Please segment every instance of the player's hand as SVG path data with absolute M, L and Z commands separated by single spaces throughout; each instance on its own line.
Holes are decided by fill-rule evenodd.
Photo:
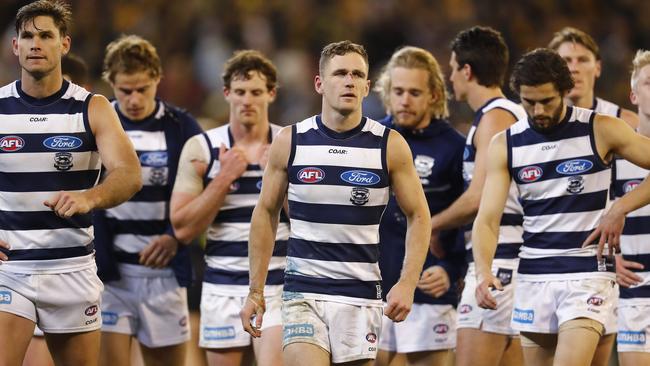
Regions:
M 223 143 L 219 146 L 219 162 L 220 164 L 219 175 L 226 175 L 229 180 L 234 181 L 243 175 L 247 168 L 248 162 L 245 154 L 243 150 L 237 146 L 227 149 Z
M 440 266 L 431 266 L 423 271 L 416 287 L 428 295 L 437 298 L 445 294 L 448 290 L 450 286 L 450 279 L 445 269 Z
M 142 265 L 153 268 L 162 268 L 166 267 L 176 254 L 178 247 L 178 241 L 170 235 L 164 234 L 154 238 L 139 254 L 139 263 Z
M 641 283 L 643 279 L 638 275 L 629 269 L 634 269 L 643 270 L 644 266 L 639 263 L 625 260 L 622 255 L 616 255 L 616 276 L 618 284 L 624 287 L 629 287 L 637 285 Z
M 264 170 L 269 160 L 270 148 L 270 144 L 264 144 L 259 147 L 258 152 L 259 160 L 258 160 L 260 167 Z
M 599 225 L 587 238 L 583 243 L 582 248 L 589 246 L 598 238 L 597 253 L 597 257 L 599 261 L 602 260 L 605 244 L 607 243 L 610 256 L 620 253 L 620 238 L 625 222 L 625 214 L 616 209 L 616 204 L 610 208 L 610 210 L 601 217 Z
M 429 248 L 429 249 L 431 253 L 432 254 L 439 259 L 443 259 L 446 255 L 446 252 L 442 246 L 442 244 L 439 239 L 440 232 L 436 230 L 432 230 L 430 239 Z
M 63 218 L 69 218 L 76 214 L 83 214 L 87 213 L 94 208 L 92 203 L 88 196 L 87 191 L 81 192 L 76 192 L 60 191 L 54 195 L 51 199 L 44 201 L 43 204 L 53 210 L 56 215 Z
M 406 284 L 400 280 L 393 286 L 386 296 L 387 304 L 384 310 L 384 314 L 389 318 L 395 322 L 400 322 L 406 319 L 407 316 L 410 312 L 413 302 L 415 288 Z
M 4 241 L 0 240 L 0 249 L 3 249 L 1 250 L 0 251 L 0 264 L 5 261 L 8 261 L 9 257 L 8 259 L 7 253 L 6 255 L 3 250 L 9 251 L 10 249 L 10 248 L 9 244 Z
M 497 304 L 496 300 L 492 294 L 492 289 L 502 291 L 503 287 L 499 279 L 497 279 L 492 273 L 488 273 L 481 276 L 478 276 L 477 280 L 478 284 L 475 293 L 476 298 L 478 306 L 485 309 L 497 310 Z
M 240 312 L 240 318 L 242 323 L 243 329 L 253 337 L 257 338 L 261 337 L 261 329 L 263 321 L 263 317 L 265 310 L 265 303 L 263 291 L 259 290 L 251 290 L 246 298 L 245 303 Z

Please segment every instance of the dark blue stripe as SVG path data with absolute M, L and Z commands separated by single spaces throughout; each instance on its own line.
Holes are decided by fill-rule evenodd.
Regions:
M 46 260 L 70 258 L 84 256 L 93 253 L 94 249 L 94 244 L 92 243 L 85 246 L 69 247 L 64 248 L 42 249 L 7 250 L 1 247 L 0 250 L 9 257 L 9 261 L 28 260 Z
M 297 133 L 297 145 L 308 146 L 318 146 L 322 145 L 339 146 L 343 149 L 347 148 L 372 148 L 377 149 L 381 147 L 382 141 L 382 136 L 377 136 L 369 132 L 359 133 L 351 138 L 343 139 L 335 139 L 328 136 L 320 130 L 312 129 L 303 133 Z
M 636 287 L 632 288 L 628 288 L 621 286 L 620 289 L 620 299 L 641 298 L 650 298 L 650 285 L 645 286 Z
M 633 255 L 629 254 L 625 254 L 624 257 L 625 260 L 636 262 L 642 264 L 645 268 L 641 270 L 634 269 L 630 269 L 631 271 L 636 272 L 646 271 L 650 270 L 650 254 L 637 254 Z
M 289 211 L 291 218 L 304 221 L 328 224 L 368 225 L 378 225 L 386 205 L 376 206 L 349 206 L 329 204 L 312 204 L 293 201 L 289 201 Z
M 540 249 L 565 249 L 580 248 L 582 244 L 591 233 L 591 229 L 590 231 L 578 232 L 552 232 L 532 233 L 524 231 L 523 237 L 524 245 L 531 248 Z
M 166 232 L 169 222 L 168 220 L 118 220 L 114 218 L 108 218 L 107 220 L 110 226 L 113 230 L 113 234 L 124 234 L 147 235 L 160 235 Z
M 240 177 L 232 183 L 231 187 L 235 187 L 236 188 L 228 193 L 230 194 L 259 194 L 261 185 L 262 177 Z M 209 184 L 212 180 L 212 178 L 205 178 L 205 185 Z M 259 169 L 255 169 L 255 171 L 259 171 Z
M 240 285 L 249 286 L 249 271 L 229 271 L 208 267 L 206 266 L 203 281 L 214 284 L 235 285 Z M 267 276 L 266 285 L 282 285 L 284 281 L 284 270 L 270 270 Z
M 168 186 L 154 186 L 144 185 L 141 190 L 136 193 L 129 201 L 134 202 L 165 202 L 169 201 L 170 197 L 170 191 Z
M 17 151 L 6 151 L 0 150 L 0 153 L 5 154 L 32 153 L 43 152 L 47 153 L 66 152 L 79 152 L 96 151 L 95 141 L 90 134 L 83 132 L 77 133 L 60 133 L 38 134 L 0 134 L 0 139 L 9 136 L 19 136 L 23 139 L 24 143 L 23 147 Z M 77 147 L 68 149 L 57 149 L 49 148 L 44 145 L 44 140 L 56 136 L 68 136 L 77 138 L 81 140 L 81 144 Z M 40 122 L 31 122 L 35 124 Z
M 313 293 L 371 299 L 381 299 L 381 281 L 365 281 L 345 279 L 346 280 L 323 278 L 317 278 L 307 277 L 290 274 L 285 274 L 285 280 L 284 291 L 304 293 Z
M 521 258 L 519 264 L 518 273 L 525 274 L 559 274 L 568 273 L 591 272 L 598 272 L 598 265 L 596 256 L 584 257 L 572 257 L 565 256 L 561 257 L 552 257 L 536 259 L 527 259 Z M 605 257 L 607 260 L 606 264 L 607 272 L 615 272 L 614 259 Z
M 330 166 L 306 165 L 301 166 L 293 165 L 289 167 L 288 176 L 289 182 L 293 184 L 302 184 L 313 185 L 320 184 L 356 187 L 375 188 L 383 188 L 389 186 L 388 178 L 383 169 L 365 169 L 367 168 L 359 169 L 350 167 Z M 348 171 L 352 171 L 353 170 L 357 170 L 369 172 L 377 175 L 381 178 L 377 183 L 370 185 L 355 185 L 346 181 L 341 178 L 341 174 Z M 298 176 L 300 171 L 304 168 L 308 168 L 311 167 L 316 167 L 322 170 L 324 174 L 324 176 L 322 180 L 316 183 L 306 183 L 299 180 Z
M 134 253 L 126 252 L 119 250 L 115 250 L 113 253 L 115 260 L 121 263 L 124 263 L 137 265 L 141 265 L 139 261 L 140 259 L 140 254 L 138 253 Z
M 494 259 L 513 259 L 517 258 L 522 244 L 503 244 L 499 244 L 496 249 Z M 473 251 L 471 247 L 466 253 L 466 259 L 468 263 L 473 262 Z
M 250 223 L 251 219 L 254 208 L 253 206 L 246 206 L 248 207 L 243 207 L 219 211 L 215 218 L 214 222 L 219 223 Z
M 62 218 L 58 216 L 52 211 L 23 212 L 11 211 L 0 211 L 0 230 L 39 230 L 69 228 L 79 229 L 80 228 L 89 228 L 92 224 L 92 214 L 83 214 L 75 215 L 69 218 Z
M 30 105 L 22 101 L 21 98 L 10 97 L 0 99 L 0 113 L 9 115 L 14 114 L 27 114 L 34 117 L 50 114 L 73 114 L 82 113 L 84 110 L 84 101 L 80 101 L 72 98 L 66 99 L 60 99 L 56 102 L 48 105 L 36 106 Z M 38 122 L 29 122 L 29 117 L 25 117 L 25 123 L 40 123 Z
M 520 214 L 504 213 L 503 214 L 500 221 L 500 225 L 503 226 L 522 226 L 523 224 L 523 215 Z
M 528 128 L 520 133 L 512 135 L 512 147 L 518 147 L 525 146 L 539 143 L 554 142 L 572 138 L 590 135 L 591 128 L 589 123 L 574 121 L 572 122 L 562 122 L 564 125 L 551 133 L 545 134 L 538 133 L 533 128 Z M 567 116 L 570 117 L 570 108 L 567 112 Z
M 573 176 L 574 177 L 580 175 L 589 180 L 588 175 L 592 175 L 601 171 L 609 169 L 609 168 L 602 166 L 597 157 L 593 155 L 578 156 L 571 158 L 557 160 L 537 163 L 526 166 L 513 169 L 513 178 L 517 184 L 522 185 L 554 179 L 560 179 L 562 178 L 566 180 L 568 185 L 568 178 Z M 580 173 L 572 174 L 561 174 L 556 171 L 556 168 L 561 164 L 573 160 L 579 160 L 587 160 L 591 162 L 592 166 L 591 168 Z M 522 180 L 519 175 L 521 171 L 530 167 L 535 166 L 542 169 L 542 176 L 532 182 L 527 182 Z
M 325 243 L 308 241 L 290 237 L 288 243 L 287 252 L 287 256 L 316 260 L 339 262 L 352 262 L 375 263 L 379 260 L 379 245 L 375 244 L 355 244 Z
M 623 235 L 633 235 L 650 234 L 650 216 L 642 216 L 640 217 L 626 217 L 625 221 L 625 225 L 623 229 Z
M 608 199 L 608 190 L 604 190 L 595 192 L 576 195 L 569 195 L 536 200 L 520 200 L 524 210 L 525 214 L 530 217 L 534 216 L 566 213 L 589 212 L 604 209 Z
M 0 172 L 0 191 L 13 192 L 24 192 L 47 191 L 56 192 L 60 191 L 81 190 L 90 188 L 94 186 L 99 174 L 99 170 L 86 170 L 82 171 L 52 172 L 28 172 L 14 173 Z
M 215 241 L 207 239 L 205 254 L 209 256 L 234 257 L 248 257 L 248 241 Z M 283 257 L 287 255 L 287 240 L 276 240 L 272 256 L 281 256 Z

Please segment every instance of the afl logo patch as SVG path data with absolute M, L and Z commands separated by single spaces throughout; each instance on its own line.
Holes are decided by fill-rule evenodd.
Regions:
M 449 330 L 449 326 L 446 324 L 438 324 L 433 327 L 433 331 L 437 334 L 446 334 Z
M 25 143 L 21 137 L 17 136 L 4 136 L 0 141 L 0 150 L 7 152 L 12 152 L 20 150 L 24 147 Z
M 529 166 L 523 168 L 519 170 L 518 174 L 518 178 L 523 182 L 528 183 L 534 182 L 538 180 L 542 177 L 543 173 L 542 167 L 534 166 Z
M 73 150 L 80 147 L 83 143 L 81 139 L 73 136 L 65 136 L 53 136 L 48 138 L 43 141 L 43 145 L 49 149 L 58 150 Z
M 153 167 L 162 167 L 167 166 L 168 157 L 167 152 L 148 152 L 140 155 L 140 161 L 142 166 Z
M 326 175 L 322 169 L 315 167 L 307 167 L 300 170 L 297 175 L 298 180 L 304 183 L 316 183 L 322 181 Z
M 567 175 L 572 175 L 584 173 L 592 169 L 593 165 L 591 161 L 584 159 L 575 159 L 560 163 L 556 168 L 556 172 L 560 174 Z
M 631 191 L 637 187 L 641 182 L 640 180 L 629 180 L 631 181 L 627 181 L 623 186 L 623 192 L 626 193 L 630 192 Z
M 340 178 L 344 181 L 356 185 L 361 185 L 365 186 L 372 185 L 379 183 L 381 179 L 377 174 L 371 172 L 359 170 L 352 170 L 341 173 Z
M 94 305 L 87 307 L 84 312 L 86 316 L 91 316 L 96 315 L 99 309 L 97 305 Z
M 371 332 L 366 335 L 366 340 L 371 343 L 375 343 L 377 340 L 377 336 L 376 334 Z

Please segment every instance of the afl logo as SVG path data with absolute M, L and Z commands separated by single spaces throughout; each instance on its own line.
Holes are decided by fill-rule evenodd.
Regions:
M 604 299 L 599 297 L 597 297 L 593 296 L 595 297 L 590 297 L 587 301 L 587 302 L 589 305 L 598 306 L 602 305 L 604 303 Z
M 631 191 L 637 187 L 641 182 L 640 180 L 629 180 L 631 181 L 627 181 L 623 186 L 623 192 L 626 193 L 630 192 Z
M 472 311 L 473 310 L 471 305 L 467 304 L 462 304 L 459 309 L 460 314 L 466 314 Z
M 588 171 L 593 167 L 593 163 L 591 161 L 584 159 L 576 159 L 563 162 L 556 167 L 556 172 L 560 174 L 567 175 L 571 175 L 580 174 L 584 173 Z
M 434 326 L 433 329 L 436 334 L 446 334 L 449 330 L 449 326 L 445 324 L 438 324 Z
M 534 166 L 529 166 L 519 170 L 518 174 L 518 178 L 523 182 L 528 183 L 534 182 L 538 180 L 542 177 L 543 173 L 542 167 Z
M 73 150 L 79 147 L 83 144 L 81 139 L 71 136 L 53 136 L 44 140 L 43 143 L 44 146 L 50 149 L 59 150 Z
M 0 140 L 0 148 L 2 151 L 11 152 L 17 151 L 23 148 L 25 143 L 24 142 L 24 141 L 21 137 L 17 136 L 6 136 L 1 139 Z
M 168 156 L 166 152 L 148 152 L 143 154 L 139 157 L 140 161 L 143 166 L 152 167 L 163 167 L 167 165 Z
M 341 173 L 340 178 L 344 181 L 356 185 L 364 185 L 362 186 L 373 185 L 379 183 L 381 179 L 377 174 L 371 172 L 359 170 L 352 170 Z
M 377 336 L 376 334 L 371 332 L 366 335 L 366 340 L 371 343 L 375 343 L 377 340 Z
M 92 305 L 85 309 L 85 315 L 90 316 L 91 316 L 95 315 L 98 311 L 99 310 L 97 305 Z
M 299 171 L 297 176 L 300 181 L 304 183 L 316 183 L 322 181 L 326 175 L 322 169 L 315 167 L 306 167 Z

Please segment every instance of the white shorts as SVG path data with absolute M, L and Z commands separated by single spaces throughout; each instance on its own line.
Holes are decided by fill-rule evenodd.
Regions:
M 407 353 L 426 351 L 436 351 L 456 348 L 456 325 L 457 317 L 456 310 L 450 305 L 417 304 L 413 304 L 411 311 L 403 322 L 396 323 L 383 315 L 381 334 L 379 338 L 379 349 L 392 352 Z
M 321 300 L 316 300 L 297 298 L 295 293 L 290 293 L 291 299 L 284 300 L 282 309 L 283 323 L 283 347 L 293 343 L 307 343 L 317 345 L 331 354 L 332 363 L 339 363 L 365 359 L 375 359 L 377 352 L 377 342 L 380 335 L 383 310 L 381 306 L 360 306 Z
M 220 294 L 213 284 L 203 282 L 200 309 L 200 329 L 199 346 L 203 348 L 216 349 L 243 347 L 251 344 L 251 337 L 242 327 L 239 313 L 245 303 L 246 296 L 230 296 Z M 266 310 L 263 317 L 262 330 L 275 326 L 280 326 L 282 322 L 281 308 L 282 304 L 280 291 L 275 294 L 265 296 Z
M 99 309 L 103 285 L 96 273 L 96 266 L 77 271 L 55 274 L 29 274 L 15 273 L 4 271 L 0 268 L 0 311 L 14 314 L 28 319 L 36 323 L 44 333 L 71 333 L 92 331 L 100 328 L 102 323 L 101 313 Z
M 474 263 L 470 263 L 465 279 L 465 284 L 458 307 L 458 318 L 457 329 L 466 328 L 479 329 L 486 332 L 512 336 L 516 336 L 519 332 L 511 327 L 511 318 L 514 300 L 514 283 L 516 283 L 517 273 L 516 274 L 517 261 L 504 261 L 496 260 L 492 267 L 492 273 L 500 279 L 503 285 L 503 291 L 493 290 L 491 294 L 495 297 L 497 304 L 497 310 L 479 308 L 475 294 L 477 283 Z
M 617 347 L 618 352 L 650 352 L 650 342 L 646 340 L 649 333 L 650 335 L 650 304 L 626 304 L 624 299 L 619 300 L 618 315 L 618 324 Z
M 122 274 L 120 280 L 107 283 L 103 294 L 102 301 L 103 332 L 117 333 L 135 336 L 139 342 L 150 348 L 155 348 L 181 344 L 190 339 L 189 318 L 186 288 L 180 287 L 173 272 L 161 277 L 136 277 Z
M 524 280 L 520 278 L 516 284 L 515 295 L 515 304 L 512 316 L 512 324 L 514 328 L 522 332 L 545 333 L 558 334 L 559 326 L 565 322 L 573 319 L 582 318 L 592 319 L 603 324 L 606 334 L 616 332 L 616 309 L 618 301 L 618 290 L 613 280 L 600 278 L 565 280 L 554 280 L 536 281 Z

